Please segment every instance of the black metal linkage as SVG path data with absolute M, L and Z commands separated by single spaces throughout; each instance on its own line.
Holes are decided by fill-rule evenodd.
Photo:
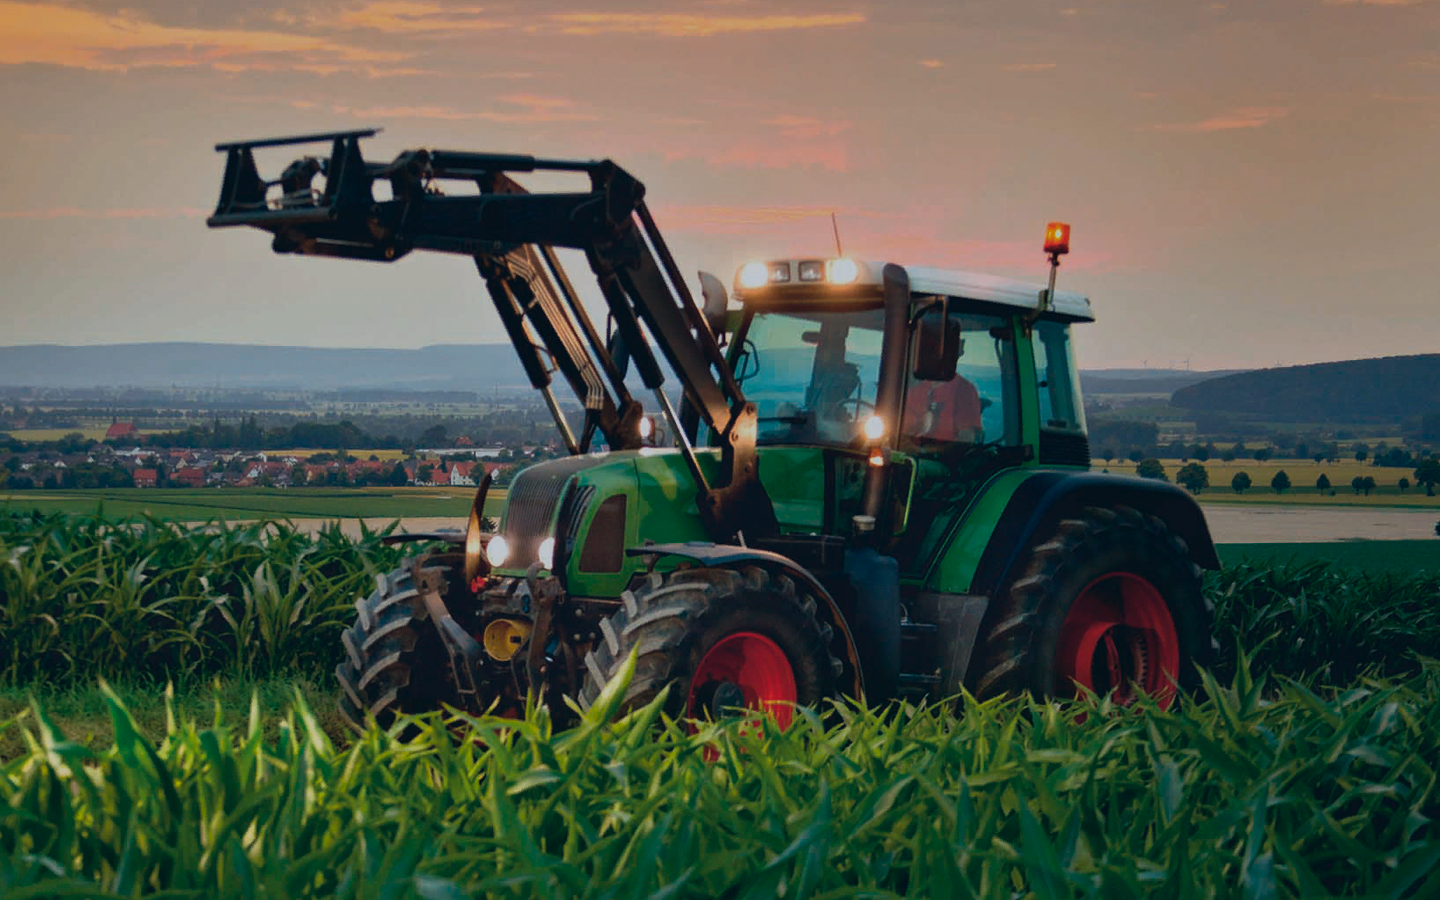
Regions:
M 686 439 L 679 442 L 696 485 L 701 515 L 716 540 L 730 540 L 742 531 L 758 536 L 777 530 L 772 506 L 758 478 L 754 405 L 747 403 L 644 201 L 644 185 L 612 162 L 541 159 L 526 155 L 412 150 L 383 165 L 365 163 L 358 142 L 375 130 L 358 130 L 217 145 L 227 156 L 226 173 L 211 227 L 250 225 L 273 233 L 274 251 L 393 262 L 414 249 L 472 255 L 532 386 L 544 394 L 572 453 L 588 449 L 590 431 L 597 426 L 612 449 L 638 447 L 641 408 L 625 387 L 623 354 L 633 361 L 643 381 L 673 418 L 663 391 L 664 374 L 648 337 L 654 338 L 690 403 L 718 438 L 722 460 L 712 488 Z M 602 340 L 553 251 L 560 246 L 585 252 L 626 353 Z M 252 148 L 331 140 L 330 158 L 297 160 L 286 173 L 286 197 L 273 207 L 264 195 L 272 183 L 259 178 Z M 566 171 L 588 174 L 591 191 L 529 194 L 505 172 Z M 587 429 L 581 441 L 570 433 L 551 392 L 552 368 L 563 375 L 587 410 Z M 432 188 L 434 179 L 469 179 L 482 187 L 480 196 L 445 196 Z M 380 177 L 390 180 L 394 199 L 376 203 L 371 185 Z M 324 172 L 326 191 L 318 199 L 306 192 L 311 174 Z

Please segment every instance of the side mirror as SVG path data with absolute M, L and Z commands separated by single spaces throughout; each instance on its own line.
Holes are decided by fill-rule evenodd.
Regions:
M 726 333 L 728 296 L 723 283 L 716 276 L 700 270 L 699 275 L 703 300 L 703 315 L 718 342 Z
M 913 374 L 917 380 L 930 381 L 951 381 L 956 374 L 961 345 L 960 324 L 948 317 L 948 300 L 922 313 L 918 321 Z

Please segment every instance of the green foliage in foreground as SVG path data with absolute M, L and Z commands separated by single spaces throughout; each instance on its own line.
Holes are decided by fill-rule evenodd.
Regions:
M 0 514 L 0 683 L 66 683 L 104 678 L 157 682 L 205 677 L 222 672 L 258 677 L 296 670 L 332 669 L 341 631 L 353 617 L 353 598 L 373 588 L 375 577 L 399 564 L 400 551 L 380 544 L 381 533 L 364 531 L 358 541 L 346 537 L 336 526 L 310 536 L 281 521 L 191 527 L 153 518 L 111 521 L 102 518 Z
M 345 751 L 335 751 L 303 703 L 297 703 L 275 740 L 265 739 L 257 706 L 246 723 L 174 721 L 158 746 L 141 739 L 116 700 L 114 746 L 94 755 L 57 732 L 39 709 L 23 724 L 31 750 L 0 769 L 0 892 L 6 896 L 333 897 L 985 897 L 1425 897 L 1440 892 L 1439 663 L 1406 682 L 1367 681 L 1327 699 L 1293 683 L 1271 688 L 1251 681 L 1245 665 L 1230 688 L 1208 683 L 1210 699 L 1171 710 L 964 700 L 960 717 L 944 709 L 905 707 L 886 716 L 839 706 L 829 727 L 807 710 L 783 735 L 742 721 L 692 730 L 661 718 L 656 703 L 616 724 L 605 720 L 626 685 L 618 679 L 576 729 L 554 736 L 540 710 L 521 721 L 458 717 L 446 725 L 431 717 L 408 745 L 374 730 Z

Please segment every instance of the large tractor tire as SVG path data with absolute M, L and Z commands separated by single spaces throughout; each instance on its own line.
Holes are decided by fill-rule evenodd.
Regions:
M 832 695 L 843 666 L 830 650 L 834 630 L 816 618 L 816 598 L 799 588 L 792 579 L 753 566 L 738 570 L 702 568 L 650 574 L 638 587 L 622 594 L 623 606 L 601 624 L 601 638 L 584 659 L 586 671 L 578 702 L 588 710 L 608 681 L 617 674 L 633 650 L 637 652 L 636 670 L 621 706 L 622 713 L 647 704 L 667 685 L 671 686 L 665 710 L 674 717 L 717 718 L 740 706 L 770 713 L 782 729 L 791 724 L 794 705 L 813 705 Z
M 446 651 L 428 613 L 411 567 L 406 567 L 377 578 L 377 588 L 370 596 L 356 601 L 357 615 L 355 623 L 341 634 L 346 659 L 335 670 L 342 689 L 339 705 L 342 717 L 357 731 L 364 729 L 368 717 L 386 728 L 394 722 L 397 713 L 415 714 L 436 710 L 445 702 L 456 703 L 456 692 L 449 676 Z M 423 569 L 421 577 L 441 584 L 446 574 L 444 569 Z
M 1100 695 L 1113 691 L 1117 702 L 1130 703 L 1140 689 L 1168 707 L 1177 690 L 1192 691 L 1200 685 L 1198 668 L 1212 664 L 1214 647 L 1211 632 L 1213 605 L 1201 591 L 1200 570 L 1191 559 L 1185 543 L 1159 519 L 1127 507 L 1087 508 L 1081 517 L 1062 520 L 1047 539 L 1031 548 L 1016 577 L 996 598 L 986 616 L 977 653 L 975 692 L 980 697 L 1028 692 L 1039 697 L 1072 697 L 1078 694 L 1077 684 Z

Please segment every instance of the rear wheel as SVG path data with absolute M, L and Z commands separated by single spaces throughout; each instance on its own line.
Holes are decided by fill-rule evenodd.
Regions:
M 1031 549 L 1016 579 L 1002 592 L 987 614 L 977 668 L 976 695 L 983 697 L 1027 691 L 1039 696 L 1075 697 L 1079 686 L 1128 704 L 1142 691 L 1168 707 L 1177 688 L 1192 691 L 1199 683 L 1198 667 L 1212 663 L 1211 613 L 1213 608 L 1200 589 L 1200 570 L 1191 560 L 1185 543 L 1157 518 L 1126 507 L 1086 509 L 1082 517 L 1061 521 L 1050 538 Z
M 416 584 L 411 569 L 406 567 L 377 578 L 377 588 L 370 596 L 356 601 L 357 615 L 355 623 L 341 634 L 346 659 L 335 670 L 342 689 L 339 705 L 342 717 L 356 730 L 363 730 L 367 718 L 372 718 L 384 728 L 392 724 L 397 713 L 415 714 L 436 710 L 444 703 L 459 703 L 449 676 L 445 649 L 423 602 L 422 587 Z M 446 580 L 445 569 L 421 569 L 425 589 L 435 589 Z
M 636 670 L 621 706 L 624 712 L 650 702 L 666 684 L 672 685 L 665 709 L 672 717 L 718 718 L 740 708 L 766 712 L 783 728 L 791 724 L 795 704 L 814 705 L 833 693 L 843 664 L 829 650 L 834 631 L 816 618 L 816 598 L 799 589 L 792 579 L 753 566 L 740 570 L 698 568 L 652 575 L 622 596 L 623 606 L 601 624 L 601 638 L 585 658 L 586 671 L 579 698 L 581 706 L 588 709 L 608 681 L 616 675 L 633 650 L 637 652 Z

